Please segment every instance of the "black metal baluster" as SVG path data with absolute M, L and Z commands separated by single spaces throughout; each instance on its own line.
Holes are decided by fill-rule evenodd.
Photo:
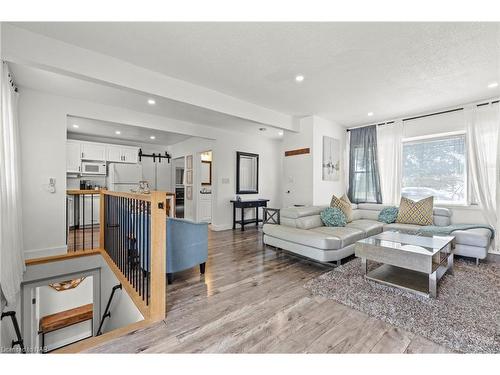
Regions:
M 93 224 L 94 218 L 94 196 L 95 195 L 91 194 L 91 247 L 89 248 L 93 249 L 94 247 L 94 222 Z
M 123 213 L 123 197 L 119 197 L 119 202 L 118 219 L 119 223 L 118 232 L 119 244 L 118 248 L 119 260 L 119 268 L 122 269 L 123 253 L 123 227 L 122 223 Z
M 140 252 L 140 257 L 141 263 L 143 262 L 144 254 L 146 247 L 147 232 L 146 223 L 146 203 L 148 202 L 143 201 L 142 204 L 143 207 L 142 212 L 142 222 L 144 237 L 143 235 L 141 254 Z M 142 287 L 143 285 L 143 276 L 141 271 L 141 267 L 138 267 L 139 291 L 139 293 L 142 297 L 143 293 Z
M 85 194 L 83 194 L 82 197 L 83 218 L 82 221 L 83 221 L 82 230 L 82 250 L 85 250 Z

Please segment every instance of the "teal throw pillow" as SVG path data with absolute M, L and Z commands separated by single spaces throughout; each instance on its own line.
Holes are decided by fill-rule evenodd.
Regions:
M 396 221 L 398 214 L 398 208 L 394 206 L 390 206 L 392 207 L 387 207 L 381 210 L 378 217 L 378 221 L 388 224 L 396 222 Z
M 320 217 L 325 226 L 334 227 L 344 227 L 346 224 L 346 217 L 342 210 L 335 208 L 329 207 L 320 212 Z

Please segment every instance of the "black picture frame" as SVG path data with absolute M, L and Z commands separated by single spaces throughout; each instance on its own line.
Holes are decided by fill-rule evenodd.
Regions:
M 237 151 L 236 156 L 237 156 L 236 171 L 236 194 L 258 194 L 259 190 L 259 155 L 257 154 Z M 240 160 L 241 156 L 249 157 L 253 157 L 256 158 L 257 165 L 256 172 L 257 176 L 256 177 L 256 189 L 254 190 L 241 190 L 240 187 Z

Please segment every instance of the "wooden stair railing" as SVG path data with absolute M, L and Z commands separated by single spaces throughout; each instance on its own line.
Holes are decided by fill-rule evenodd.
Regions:
M 153 191 L 149 194 L 122 193 L 103 190 L 101 194 L 100 205 L 100 228 L 99 243 L 104 257 L 118 278 L 123 287 L 130 296 L 145 318 L 154 321 L 164 319 L 166 310 L 166 218 L 175 212 L 175 197 L 172 193 Z

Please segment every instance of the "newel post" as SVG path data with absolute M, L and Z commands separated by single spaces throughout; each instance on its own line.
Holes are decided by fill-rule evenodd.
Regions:
M 160 320 L 165 318 L 166 306 L 166 192 L 152 191 L 151 194 L 151 281 L 150 319 L 155 321 Z

